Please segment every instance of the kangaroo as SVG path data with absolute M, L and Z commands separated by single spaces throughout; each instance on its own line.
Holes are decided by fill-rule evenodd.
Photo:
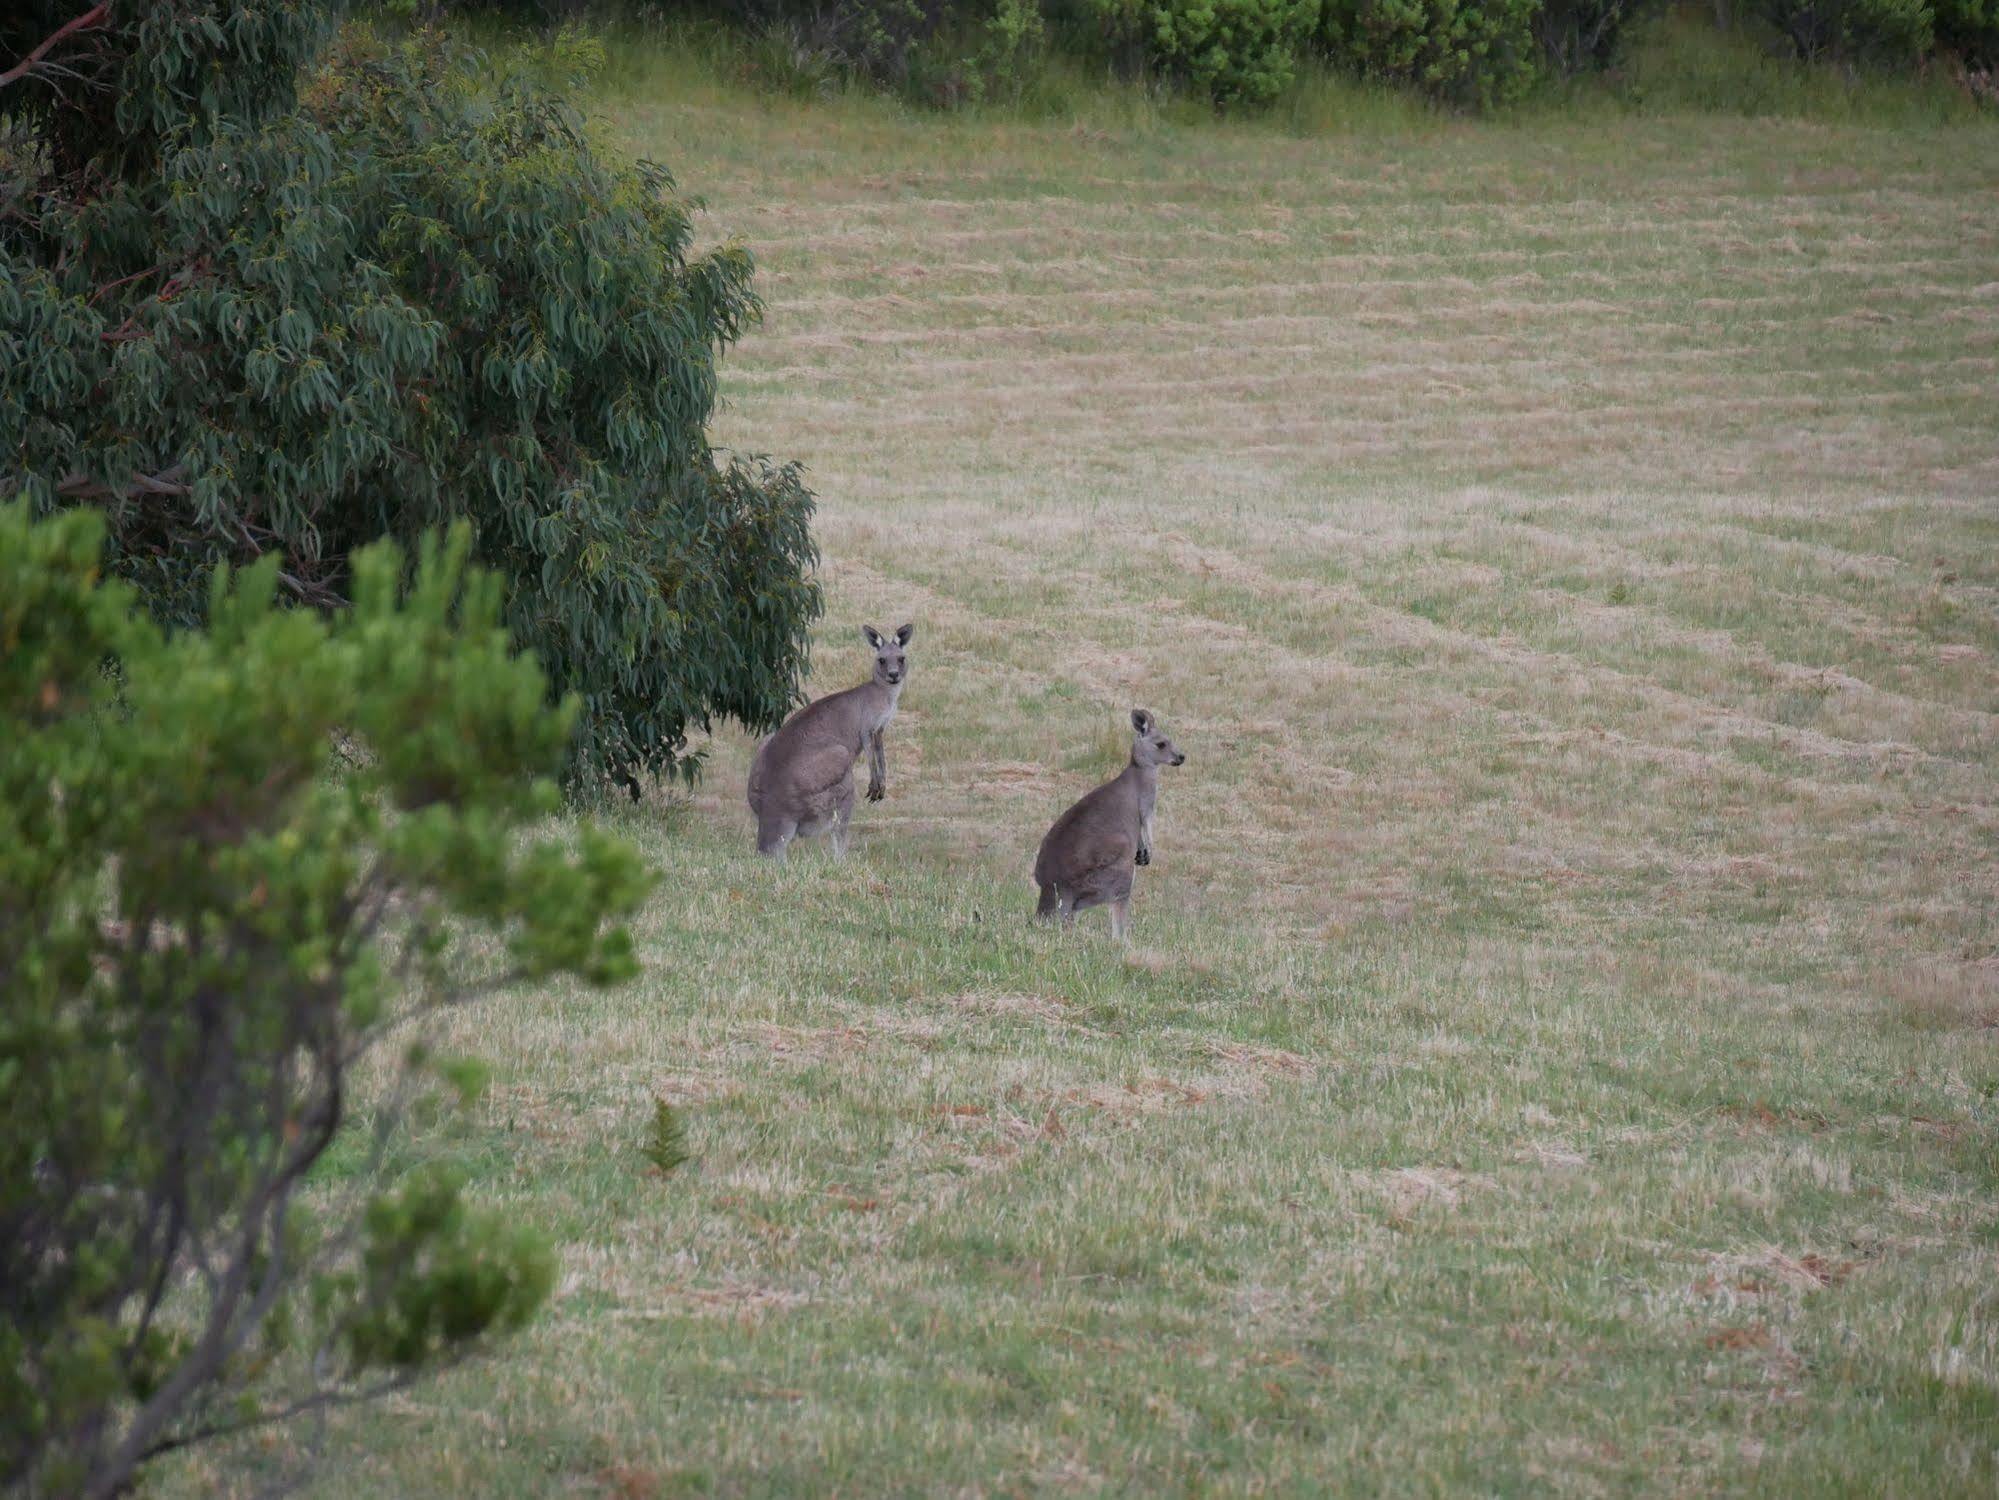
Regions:
M 864 748 L 869 755 L 870 779 L 866 799 L 879 802 L 886 795 L 885 729 L 895 713 L 908 668 L 905 649 L 913 636 L 913 624 L 905 624 L 890 638 L 865 625 L 862 633 L 875 654 L 873 680 L 815 701 L 791 716 L 779 730 L 760 744 L 749 771 L 747 801 L 758 821 L 757 852 L 782 859 L 793 838 L 829 833 L 835 858 L 844 858 L 855 795 L 853 768 Z
M 1160 731 L 1156 718 L 1145 709 L 1131 711 L 1134 734 L 1129 764 L 1118 776 L 1090 792 L 1056 819 L 1040 845 L 1033 876 L 1041 891 L 1036 917 L 1072 922 L 1077 912 L 1102 904 L 1110 905 L 1112 936 L 1121 940 L 1127 934 L 1134 867 L 1150 864 L 1154 810 L 1161 765 L 1183 765 L 1187 757 Z

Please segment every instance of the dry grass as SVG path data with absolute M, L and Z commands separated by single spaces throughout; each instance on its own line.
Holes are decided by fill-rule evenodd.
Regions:
M 1993 986 L 1999 858 L 1999 153 L 1990 130 L 1922 134 L 1694 120 L 1435 129 L 1418 138 L 1296 141 L 1239 129 L 1106 136 L 704 96 L 619 101 L 611 118 L 757 249 L 772 311 L 728 365 L 726 438 L 810 463 L 830 594 L 818 687 L 860 672 L 859 624 L 918 622 L 887 802 L 863 811 L 846 867 L 808 848 L 779 872 L 752 861 L 733 736 L 692 808 L 629 818 L 668 874 L 640 933 L 652 970 L 624 994 L 520 996 L 464 1020 L 501 1080 L 481 1115 L 439 1145 L 566 1248 L 563 1292 L 517 1353 L 342 1428 L 324 1495 L 1543 1493 L 1989 1494 L 1999 1479 L 1999 1039 Z M 1115 758 L 1115 723 L 1133 702 L 1155 708 L 1191 759 L 1164 787 L 1155 865 L 1140 876 L 1134 950 L 1028 930 L 1026 866 L 1047 818 Z M 685 1109 L 698 1159 L 662 1183 L 637 1165 L 637 1134 L 656 1094 Z

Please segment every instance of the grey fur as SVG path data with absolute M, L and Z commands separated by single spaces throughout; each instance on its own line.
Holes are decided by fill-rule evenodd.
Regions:
M 1090 792 L 1056 819 L 1040 845 L 1033 876 L 1041 891 L 1036 916 L 1072 922 L 1076 913 L 1104 903 L 1111 907 L 1112 936 L 1122 938 L 1127 933 L 1135 866 L 1150 864 L 1153 821 L 1161 765 L 1182 765 L 1186 758 L 1159 727 L 1154 716 L 1144 709 L 1134 709 L 1131 716 L 1134 733 L 1130 762 L 1118 776 Z
M 885 729 L 894 716 L 908 670 L 905 648 L 913 636 L 913 624 L 905 624 L 890 638 L 865 625 L 862 634 L 874 652 L 874 675 L 869 682 L 823 698 L 798 711 L 759 746 L 750 769 L 747 790 L 749 807 L 758 820 L 757 852 L 782 859 L 792 839 L 830 833 L 835 857 L 844 857 L 855 794 L 853 767 L 865 749 L 871 770 L 866 799 L 879 802 L 886 795 Z

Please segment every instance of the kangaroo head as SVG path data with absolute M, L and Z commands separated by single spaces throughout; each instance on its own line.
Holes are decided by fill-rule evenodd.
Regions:
M 1132 763 L 1142 767 L 1185 764 L 1186 756 L 1163 732 L 1153 714 L 1142 708 L 1132 710 L 1131 718 L 1134 734 L 1131 755 Z
M 899 685 L 904 679 L 907 671 L 906 648 L 913 635 L 913 624 L 906 623 L 891 636 L 885 637 L 872 626 L 863 626 L 863 635 L 875 654 L 874 667 L 875 680 L 891 687 Z

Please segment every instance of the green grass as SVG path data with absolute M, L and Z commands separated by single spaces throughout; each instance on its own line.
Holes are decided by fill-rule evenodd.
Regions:
M 665 873 L 636 931 L 647 973 L 621 992 L 513 994 L 462 1016 L 448 1040 L 491 1059 L 495 1086 L 469 1118 L 410 1145 L 461 1161 L 483 1197 L 556 1238 L 565 1270 L 553 1305 L 508 1354 L 334 1423 L 318 1495 L 1537 1494 L 1989 1495 L 1999 1476 L 1999 350 L 1999 132 L 1621 113 L 1295 139 L 1265 123 L 1087 125 L 908 114 L 876 98 L 757 98 L 634 59 L 618 77 L 605 128 L 668 163 L 762 262 L 771 315 L 727 362 L 725 440 L 808 460 L 829 589 L 815 690 L 858 678 L 860 624 L 918 623 L 886 802 L 860 810 L 847 864 L 806 846 L 782 869 L 754 860 L 733 732 L 696 798 L 612 813 Z M 1191 760 L 1165 777 L 1154 866 L 1140 873 L 1133 948 L 1029 926 L 1028 860 L 1049 817 L 1117 760 L 1117 723 L 1134 702 L 1154 708 Z M 658 1099 L 672 1106 L 692 1159 L 661 1177 L 645 1158 Z M 168 1493 L 249 1493 L 208 1455 L 171 1475 Z

